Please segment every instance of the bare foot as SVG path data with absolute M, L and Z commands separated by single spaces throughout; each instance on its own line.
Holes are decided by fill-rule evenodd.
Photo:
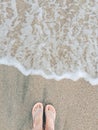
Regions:
M 51 105 L 47 105 L 45 109 L 46 119 L 46 123 L 45 130 L 54 130 L 55 124 L 56 113 L 55 108 Z
M 42 129 L 43 125 L 43 107 L 42 103 L 36 103 L 33 108 L 32 110 L 33 124 L 33 130 L 42 130 L 43 128 Z

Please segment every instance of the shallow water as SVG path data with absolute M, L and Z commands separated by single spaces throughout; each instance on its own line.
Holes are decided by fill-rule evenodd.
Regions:
M 51 78 L 58 80 L 65 78 L 70 78 L 68 79 L 76 80 L 82 77 L 93 85 L 98 84 L 98 0 L 51 0 L 47 1 L 43 0 L 0 0 L 0 64 L 12 65 L 19 69 L 22 73 L 26 75 L 33 74 L 41 75 L 46 78 L 50 79 Z

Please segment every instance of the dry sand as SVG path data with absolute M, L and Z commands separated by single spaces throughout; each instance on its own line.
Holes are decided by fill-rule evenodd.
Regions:
M 15 68 L 2 65 L 0 65 L 0 130 L 31 130 L 32 128 L 32 117 L 31 112 L 33 105 L 37 102 L 42 102 L 44 105 L 49 104 L 53 104 L 57 112 L 57 114 L 55 126 L 55 130 L 98 130 L 98 84 L 97 86 L 93 86 L 88 83 L 82 79 L 76 82 L 69 80 L 56 81 L 54 80 L 47 80 L 43 78 L 40 76 L 25 76 Z

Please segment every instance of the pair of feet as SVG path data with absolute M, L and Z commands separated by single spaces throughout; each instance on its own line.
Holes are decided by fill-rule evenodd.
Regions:
M 43 104 L 41 103 L 36 103 L 33 108 L 32 110 L 33 124 L 33 130 L 43 130 L 43 109 L 44 111 Z M 55 108 L 51 105 L 46 105 L 45 110 L 46 122 L 45 126 L 45 130 L 54 130 L 55 123 L 56 113 Z

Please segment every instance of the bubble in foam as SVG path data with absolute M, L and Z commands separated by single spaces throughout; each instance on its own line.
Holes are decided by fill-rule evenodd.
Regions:
M 0 16 L 1 14 L 0 21 L 0 64 L 12 65 L 18 68 L 22 73 L 26 75 L 33 74 L 41 75 L 46 78 L 50 79 L 51 78 L 58 80 L 65 78 L 76 80 L 82 77 L 86 80 L 93 84 L 98 84 L 98 26 L 98 13 L 97 15 L 98 10 L 97 6 L 98 2 L 93 0 L 89 1 L 78 1 L 73 2 L 66 0 L 56 1 L 58 0 L 51 1 L 47 1 L 39 0 L 35 1 L 29 0 L 23 0 L 19 1 L 13 0 L 6 0 L 1 2 L 0 3 Z

